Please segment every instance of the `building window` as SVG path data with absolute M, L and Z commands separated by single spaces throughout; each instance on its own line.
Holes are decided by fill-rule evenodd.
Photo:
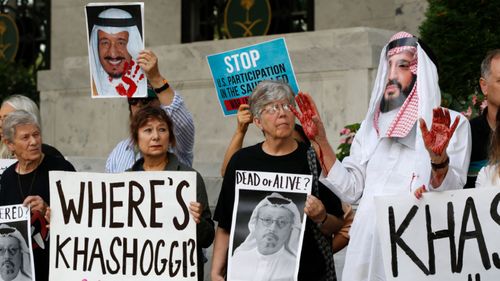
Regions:
M 218 40 L 232 38 L 262 35 L 281 34 L 285 33 L 311 31 L 314 30 L 314 0 L 202 0 L 182 0 L 182 43 L 211 40 Z

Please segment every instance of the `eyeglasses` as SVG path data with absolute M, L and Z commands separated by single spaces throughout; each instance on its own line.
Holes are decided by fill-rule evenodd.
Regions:
M 20 248 L 0 248 L 0 256 L 4 256 L 6 252 L 8 252 L 10 256 L 14 256 L 15 255 L 19 252 Z
M 283 219 L 276 219 L 258 217 L 258 218 L 262 223 L 265 227 L 270 227 L 274 222 L 278 227 L 279 229 L 283 229 L 283 228 L 288 226 L 291 222 L 287 220 Z
M 280 103 L 275 103 L 265 107 L 260 113 L 265 112 L 270 115 L 274 115 L 280 111 L 280 107 L 285 113 L 291 111 L 291 105 L 287 103 L 283 103 L 279 104 Z
M 142 106 L 147 105 L 155 99 L 152 98 L 128 98 L 128 104 L 131 106 L 136 105 L 140 105 Z

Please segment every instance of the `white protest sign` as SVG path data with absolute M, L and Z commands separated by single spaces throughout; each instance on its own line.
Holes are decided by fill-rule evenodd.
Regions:
M 249 276 L 263 276 L 270 280 L 296 280 L 299 266 L 302 243 L 306 221 L 306 216 L 303 210 L 307 195 L 311 193 L 312 175 L 261 172 L 245 171 L 236 171 L 236 188 L 231 230 L 228 263 L 228 280 L 241 280 Z M 258 277 L 254 280 L 261 280 Z
M 498 239 L 500 231 L 500 189 L 469 189 L 452 191 L 425 193 L 421 200 L 417 200 L 414 196 L 382 197 L 376 197 L 378 232 L 382 249 L 387 280 L 402 280 L 406 281 L 419 280 L 440 281 L 445 280 L 449 281 L 458 280 L 464 281 L 499 280 L 500 272 L 500 239 Z
M 0 159 L 0 175 L 3 174 L 4 171 L 13 164 L 17 162 L 17 159 Z
M 0 206 L 0 256 L 1 260 L 0 271 L 0 280 L 35 280 L 34 273 L 34 263 L 31 239 L 31 217 L 29 208 L 20 205 L 14 205 Z
M 51 206 L 50 243 L 50 280 L 149 280 L 197 280 L 196 225 L 188 211 L 189 202 L 196 201 L 196 172 L 133 172 L 117 174 L 83 173 L 50 171 Z

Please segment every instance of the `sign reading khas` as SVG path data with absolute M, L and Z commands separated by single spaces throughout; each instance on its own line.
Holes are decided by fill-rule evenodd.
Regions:
M 248 103 L 248 97 L 258 83 L 264 80 L 281 80 L 288 83 L 296 95 L 299 89 L 289 56 L 287 47 L 284 38 L 277 39 L 229 51 L 207 56 L 208 63 L 210 68 L 219 101 L 225 116 L 236 114 L 239 105 Z
M 418 200 L 412 196 L 376 197 L 375 201 L 377 206 L 377 225 L 387 280 L 396 281 L 400 280 L 409 281 L 425 280 L 430 281 L 452 280 L 464 281 L 499 280 L 500 272 L 500 241 L 498 237 L 500 230 L 500 190 L 496 188 L 484 188 L 425 193 L 422 199 Z

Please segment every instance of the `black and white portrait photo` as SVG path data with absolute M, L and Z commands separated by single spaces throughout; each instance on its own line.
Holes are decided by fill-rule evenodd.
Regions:
M 304 215 L 304 205 L 307 197 L 305 193 L 282 192 L 250 190 L 240 189 L 232 246 L 232 254 L 230 258 L 230 280 L 294 280 L 295 269 L 298 265 L 299 250 L 301 246 Z

